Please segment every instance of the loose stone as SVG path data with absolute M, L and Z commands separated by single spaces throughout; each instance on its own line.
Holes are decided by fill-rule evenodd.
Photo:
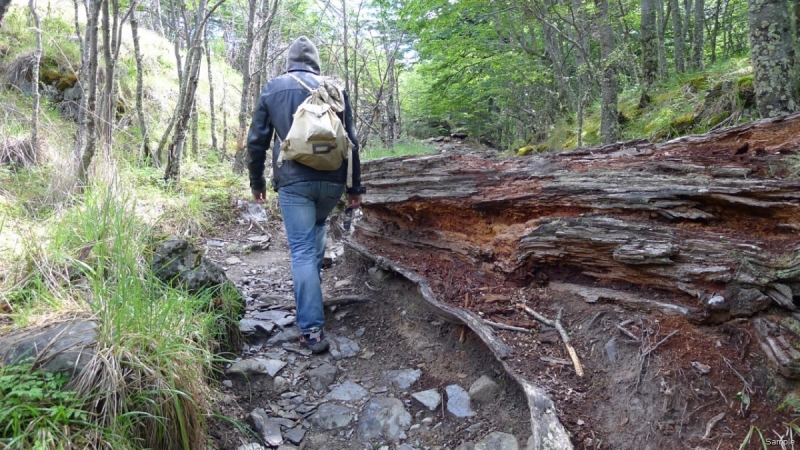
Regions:
M 406 410 L 403 404 L 400 400 L 393 398 L 372 398 L 364 408 L 361 419 L 358 424 L 358 440 L 365 441 L 381 438 L 394 442 L 405 438 L 405 432 L 411 424 L 411 416 Z
M 466 418 L 475 416 L 475 412 L 470 408 L 470 398 L 468 393 L 459 385 L 450 385 L 446 387 L 447 401 L 446 408 L 454 416 L 458 418 Z

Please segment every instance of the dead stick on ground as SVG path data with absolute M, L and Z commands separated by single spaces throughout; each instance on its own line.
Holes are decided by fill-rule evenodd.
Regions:
M 529 333 L 532 331 L 526 328 L 518 327 L 505 324 L 501 323 L 498 323 L 483 319 L 483 322 L 488 325 L 495 328 L 499 329 Z
M 654 351 L 661 345 L 673 336 L 679 332 L 679 330 L 675 330 L 672 332 L 652 347 L 642 354 L 642 358 L 646 358 L 648 355 Z
M 624 334 L 637 342 L 640 342 L 640 339 L 634 335 L 634 334 L 622 326 L 622 325 L 619 324 L 615 326 L 618 330 Z
M 268 235 L 268 233 L 266 229 L 254 218 L 251 215 L 250 220 L 251 224 L 253 224 L 257 226 L 262 232 L 263 234 Z
M 576 373 L 580 377 L 584 377 L 584 372 L 582 366 L 575 350 L 571 344 L 569 336 L 561 324 L 561 320 L 563 309 L 559 309 L 556 320 L 552 321 L 546 318 L 529 307 L 525 305 L 517 305 L 538 321 L 548 326 L 553 327 L 557 330 L 572 360 Z

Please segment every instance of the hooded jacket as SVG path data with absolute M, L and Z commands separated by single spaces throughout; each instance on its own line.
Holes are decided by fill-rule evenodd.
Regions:
M 269 81 L 264 87 L 259 98 L 250 126 L 247 139 L 248 153 L 248 165 L 251 190 L 266 190 L 266 182 L 264 173 L 267 151 L 272 148 L 271 158 L 273 171 L 272 188 L 277 191 L 281 187 L 303 181 L 328 181 L 345 183 L 347 175 L 347 161 L 343 161 L 339 169 L 331 171 L 320 171 L 291 160 L 284 160 L 279 168 L 277 163 L 281 143 L 288 133 L 298 106 L 310 95 L 308 91 L 289 76 L 284 74 Z M 286 71 L 291 73 L 313 89 L 320 85 L 320 63 L 317 49 L 308 38 L 301 36 L 295 40 L 289 48 Z M 347 194 L 362 194 L 365 190 L 361 185 L 360 162 L 358 154 L 359 145 L 355 135 L 349 96 L 344 92 L 345 111 L 339 116 L 354 147 L 351 156 L 353 160 L 352 187 L 347 189 Z

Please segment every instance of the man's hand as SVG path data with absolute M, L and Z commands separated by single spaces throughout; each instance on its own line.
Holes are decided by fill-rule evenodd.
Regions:
M 352 209 L 352 210 L 359 209 L 361 206 L 362 195 L 352 195 L 348 194 L 347 197 L 347 208 Z
M 259 204 L 264 204 L 265 202 L 265 190 L 251 189 L 252 194 L 255 202 Z

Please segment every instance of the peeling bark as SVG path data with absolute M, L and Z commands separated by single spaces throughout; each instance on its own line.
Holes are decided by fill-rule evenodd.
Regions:
M 476 155 L 442 154 L 422 157 L 385 159 L 363 163 L 363 180 L 369 191 L 364 201 L 364 219 L 358 223 L 356 237 L 367 246 L 407 262 L 422 272 L 445 266 L 485 273 L 524 286 L 540 271 L 554 281 L 563 280 L 590 285 L 599 281 L 609 287 L 647 289 L 666 294 L 659 309 L 668 308 L 696 322 L 719 322 L 734 317 L 747 317 L 773 304 L 794 311 L 793 298 L 800 297 L 800 180 L 789 178 L 785 156 L 796 154 L 800 144 L 800 114 L 751 123 L 699 136 L 689 136 L 661 144 L 638 141 L 522 159 L 491 159 Z

